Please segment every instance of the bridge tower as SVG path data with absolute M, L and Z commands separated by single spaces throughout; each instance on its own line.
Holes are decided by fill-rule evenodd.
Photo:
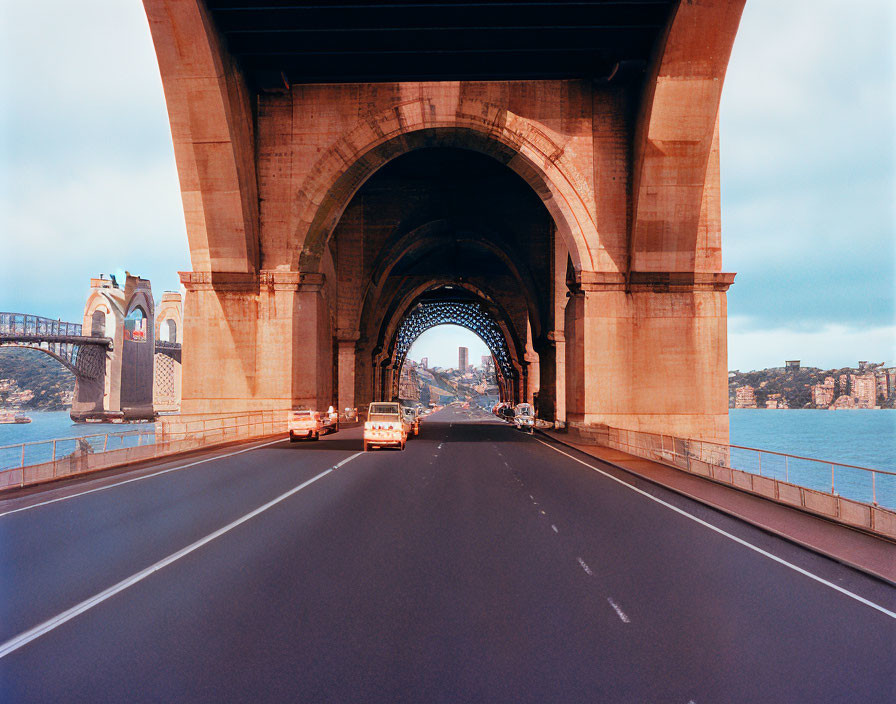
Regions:
M 180 410 L 182 381 L 181 347 L 183 331 L 183 306 L 181 294 L 177 292 L 165 291 L 156 311 L 155 324 L 154 386 L 153 395 L 155 412 L 175 412 Z
M 154 303 L 149 280 L 127 274 L 123 289 L 113 280 L 100 277 L 91 279 L 91 289 L 85 308 L 82 329 L 85 335 L 112 338 L 112 350 L 107 354 L 105 374 L 95 380 L 77 379 L 76 393 L 71 412 L 71 418 L 77 422 L 96 420 L 149 420 L 154 418 L 153 400 L 154 332 Z
M 595 424 L 726 442 L 728 436 L 726 292 L 734 277 L 722 269 L 718 115 L 722 84 L 745 0 L 521 3 L 511 11 L 496 2 L 334 5 L 306 2 L 262 4 L 176 0 L 144 0 L 166 94 L 193 267 L 185 273 L 183 414 L 211 414 L 306 406 L 359 406 L 388 393 L 400 373 L 402 322 L 434 302 L 465 304 L 487 317 L 505 366 L 504 393 L 518 401 L 538 394 L 540 412 L 584 433 Z

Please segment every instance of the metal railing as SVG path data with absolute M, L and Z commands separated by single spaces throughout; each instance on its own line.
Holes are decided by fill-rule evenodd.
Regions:
M 75 455 L 94 454 L 131 447 L 155 444 L 155 424 L 143 429 L 113 433 L 97 434 L 74 437 L 43 440 L 0 446 L 0 471 L 19 468 L 54 461 Z
M 82 324 L 70 323 L 34 315 L 10 312 L 0 312 L 0 333 L 12 335 L 42 335 L 80 336 L 82 332 Z
M 896 472 L 736 445 L 731 445 L 632 431 L 608 429 L 609 444 L 632 454 L 649 457 L 691 472 L 706 466 L 727 468 L 874 505 L 896 508 Z

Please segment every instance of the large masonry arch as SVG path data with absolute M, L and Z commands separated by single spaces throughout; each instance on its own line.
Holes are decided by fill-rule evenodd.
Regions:
M 599 247 L 597 230 L 587 204 L 592 198 L 589 185 L 564 155 L 564 149 L 530 121 L 501 107 L 437 92 L 427 98 L 395 105 L 358 123 L 338 140 L 311 170 L 297 196 L 300 217 L 294 246 L 301 252 L 297 269 L 311 272 L 318 267 L 322 250 L 349 201 L 365 181 L 390 160 L 416 149 L 438 147 L 455 147 L 485 154 L 506 165 L 527 182 L 543 201 L 565 239 L 575 268 L 591 270 L 594 264 L 590 249 Z
M 183 326 L 183 413 L 206 414 L 363 404 L 383 388 L 377 381 L 388 346 L 381 338 L 385 317 L 433 286 L 470 287 L 499 309 L 517 350 L 519 399 L 539 393 L 541 413 L 578 431 L 597 425 L 727 441 L 727 289 L 735 277 L 722 269 L 718 109 L 726 68 L 745 0 L 660 0 L 647 4 L 563 2 L 563 29 L 551 24 L 555 4 L 538 5 L 537 33 L 521 32 L 518 44 L 492 50 L 496 28 L 511 45 L 519 28 L 485 2 L 466 3 L 459 36 L 476 35 L 479 50 L 448 43 L 407 56 L 388 49 L 414 28 L 399 6 L 375 3 L 381 28 L 359 48 L 363 17 L 350 7 L 327 15 L 325 61 L 320 38 L 300 43 L 290 33 L 318 31 L 300 24 L 296 8 L 248 4 L 233 12 L 203 0 L 144 0 L 168 105 L 193 269 L 181 275 L 186 294 Z M 570 47 L 563 37 L 572 28 L 584 45 Z M 587 29 L 597 18 L 601 32 Z

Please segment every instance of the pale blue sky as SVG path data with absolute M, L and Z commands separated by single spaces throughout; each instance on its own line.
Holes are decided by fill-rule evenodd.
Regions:
M 721 116 L 724 268 L 739 274 L 729 294 L 729 368 L 751 369 L 780 364 L 785 357 L 824 367 L 854 364 L 857 359 L 895 362 L 894 286 L 896 217 L 896 109 L 896 4 L 889 0 L 843 2 L 839 0 L 748 0 L 726 80 Z M 79 319 L 90 276 L 126 268 L 151 279 L 155 293 L 178 287 L 177 271 L 191 269 L 165 105 L 146 19 L 140 0 L 33 1 L 0 6 L 0 156 L 0 275 L 0 309 Z M 433 330 L 415 346 L 414 357 L 447 355 L 456 365 L 456 347 L 466 339 L 474 360 L 472 333 L 459 337 Z

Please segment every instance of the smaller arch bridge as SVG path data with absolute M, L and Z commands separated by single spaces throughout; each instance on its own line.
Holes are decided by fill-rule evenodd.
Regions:
M 36 349 L 52 357 L 68 369 L 79 379 L 97 380 L 104 376 L 106 364 L 106 353 L 113 349 L 113 339 L 106 337 L 82 335 L 82 325 L 27 314 L 0 312 L 0 346 Z

